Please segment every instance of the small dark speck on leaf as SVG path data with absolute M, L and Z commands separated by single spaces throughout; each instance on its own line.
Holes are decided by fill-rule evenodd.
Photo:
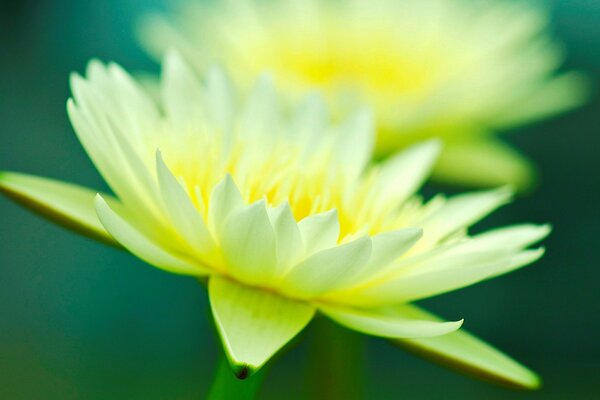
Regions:
M 242 366 L 236 373 L 236 377 L 241 380 L 247 379 L 250 374 L 250 369 L 246 366 Z

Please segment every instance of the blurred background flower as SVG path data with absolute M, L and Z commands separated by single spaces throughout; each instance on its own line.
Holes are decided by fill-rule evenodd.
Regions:
M 295 99 L 314 87 L 323 90 L 329 100 L 342 114 L 359 102 L 365 102 L 374 108 L 378 125 L 378 154 L 383 157 L 413 142 L 433 137 L 442 137 L 446 145 L 433 177 L 445 181 L 477 186 L 495 186 L 510 183 L 526 189 L 533 182 L 534 168 L 518 151 L 507 146 L 492 134 L 556 114 L 580 105 L 587 96 L 586 80 L 577 72 L 556 72 L 564 60 L 563 49 L 549 32 L 549 18 L 544 7 L 523 1 L 468 0 L 346 0 L 334 1 L 312 0 L 283 0 L 277 1 L 243 0 L 205 2 L 188 0 L 167 14 L 151 14 L 140 23 L 140 39 L 149 52 L 160 59 L 165 49 L 175 46 L 202 72 L 214 59 L 229 67 L 239 82 L 246 84 L 253 81 L 259 72 L 266 69 L 274 71 L 280 85 Z
M 466 318 L 465 328 L 485 338 L 531 366 L 544 377 L 544 388 L 534 393 L 513 392 L 460 376 L 397 350 L 384 341 L 370 340 L 367 347 L 368 398 L 385 399 L 398 392 L 411 399 L 451 398 L 472 399 L 590 399 L 600 390 L 596 372 L 600 369 L 600 319 L 600 301 L 596 285 L 599 279 L 600 183 L 597 179 L 600 117 L 597 79 L 600 75 L 600 7 L 596 0 L 548 0 L 553 34 L 565 44 L 568 69 L 585 70 L 593 79 L 593 102 L 572 113 L 517 131 L 505 139 L 536 160 L 543 177 L 539 188 L 532 196 L 520 200 L 493 215 L 480 229 L 526 220 L 552 223 L 555 230 L 546 242 L 548 254 L 531 269 L 422 303 L 447 318 Z M 207 323 L 208 306 L 196 282 L 150 268 L 128 256 L 54 227 L 2 198 L 0 202 L 0 365 L 0 397 L 11 399 L 197 399 L 207 390 L 216 358 L 216 340 Z M 130 34 L 139 14 L 153 10 L 169 11 L 162 0 L 108 0 L 100 3 L 71 0 L 3 1 L 0 16 L 0 116 L 4 124 L 0 136 L 0 169 L 12 169 L 51 176 L 99 188 L 104 185 L 72 132 L 65 111 L 70 71 L 83 71 L 89 59 L 115 60 L 131 69 L 158 71 L 155 62 L 146 57 Z M 278 360 L 265 385 L 264 399 L 302 399 L 307 386 L 298 372 L 305 367 L 313 331 L 309 329 L 307 340 Z M 430 185 L 425 194 L 435 193 L 441 188 Z

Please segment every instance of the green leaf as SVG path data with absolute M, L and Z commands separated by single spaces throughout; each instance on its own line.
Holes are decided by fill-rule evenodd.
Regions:
M 394 339 L 392 342 L 409 351 L 440 364 L 477 378 L 518 389 L 538 389 L 541 385 L 541 380 L 535 373 L 503 353 L 462 329 L 455 332 L 442 336 L 428 338 L 410 339 Z M 411 306 L 412 317 L 424 320 L 441 321 L 439 318 L 415 306 Z
M 107 232 L 98 219 L 94 205 L 94 198 L 98 192 L 75 185 L 59 181 L 20 173 L 8 172 L 0 172 L 0 191 L 19 204 L 57 224 L 83 235 L 110 245 L 121 247 Z M 103 195 L 107 199 L 111 202 L 111 196 Z
M 445 143 L 443 151 L 437 163 L 432 176 L 434 180 L 458 184 L 471 187 L 494 187 L 506 185 L 512 185 L 522 191 L 529 189 L 535 183 L 536 173 L 534 166 L 527 158 L 514 149 L 498 140 L 489 138 L 483 139 L 467 138 L 466 140 Z
M 227 356 L 236 376 L 242 379 L 251 375 L 261 367 L 278 351 L 304 328 L 311 320 L 315 311 L 313 307 L 307 304 L 282 297 L 272 292 L 258 288 L 254 288 L 242 285 L 218 276 L 209 279 L 209 297 L 216 326 L 221 338 Z

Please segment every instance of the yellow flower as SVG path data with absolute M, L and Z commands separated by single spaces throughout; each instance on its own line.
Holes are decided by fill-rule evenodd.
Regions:
M 318 96 L 310 96 L 295 110 L 279 110 L 279 100 L 268 76 L 260 79 L 245 100 L 241 101 L 222 70 L 211 69 L 202 83 L 176 54 L 169 54 L 164 64 L 160 99 L 157 103 L 119 66 L 90 62 L 86 77 L 72 76 L 73 99 L 68 102 L 69 115 L 80 141 L 115 195 L 104 194 L 41 178 L 6 172 L 0 176 L 1 191 L 30 207 L 85 234 L 122 247 L 154 266 L 175 273 L 206 279 L 213 316 L 227 354 L 238 376 L 243 377 L 261 367 L 319 312 L 346 327 L 374 336 L 415 340 L 413 347 L 424 346 L 437 354 L 448 355 L 465 346 L 486 346 L 465 334 L 441 343 L 418 340 L 457 331 L 463 321 L 443 322 L 409 303 L 450 291 L 514 270 L 539 258 L 544 250 L 526 248 L 548 234 L 548 226 L 519 225 L 469 237 L 467 227 L 510 199 L 509 190 L 501 189 L 446 198 L 439 196 L 425 203 L 414 194 L 432 165 L 440 147 L 436 141 L 417 145 L 377 166 L 366 167 L 372 151 L 373 131 L 369 112 L 359 111 L 335 126 L 328 125 L 324 107 Z M 483 367 L 523 386 L 536 386 L 536 376 L 508 358 Z M 492 360 L 499 360 L 498 353 L 491 350 Z M 465 358 L 466 350 L 451 358 Z
M 333 2 L 314 0 L 283 0 L 271 2 L 252 0 L 232 0 L 219 2 L 188 1 L 172 16 L 151 15 L 141 23 L 140 38 L 150 53 L 160 58 L 166 48 L 176 47 L 200 72 L 216 60 L 229 67 L 236 80 L 244 84 L 250 84 L 261 70 L 272 70 L 284 92 L 294 100 L 315 87 L 324 92 L 331 107 L 342 115 L 357 102 L 365 102 L 376 111 L 378 157 L 385 156 L 416 142 L 433 137 L 444 138 L 445 149 L 434 172 L 435 179 L 475 186 L 497 186 L 509 183 L 524 188 L 532 183 L 533 169 L 529 161 L 489 133 L 507 129 L 575 107 L 584 100 L 584 80 L 575 72 L 554 74 L 563 59 L 563 53 L 546 32 L 548 17 L 538 9 L 524 3 L 456 0 L 344 0 Z

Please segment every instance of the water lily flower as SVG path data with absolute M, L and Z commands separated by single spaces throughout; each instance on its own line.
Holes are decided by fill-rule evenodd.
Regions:
M 61 182 L 5 171 L 0 177 L 0 189 L 18 202 L 80 233 L 125 249 L 153 266 L 175 274 L 191 275 L 207 283 L 213 318 L 235 375 L 244 378 L 258 369 L 320 313 L 347 328 L 370 335 L 404 340 L 405 345 L 424 348 L 526 387 L 538 384 L 535 374 L 492 349 L 473 357 L 468 349 L 486 346 L 460 332 L 446 343 L 420 341 L 457 331 L 463 320 L 445 322 L 410 303 L 457 289 L 503 274 L 537 260 L 544 250 L 527 248 L 547 235 L 549 226 L 526 224 L 469 236 L 468 227 L 510 199 L 510 190 L 498 189 L 446 198 L 440 195 L 426 202 L 414 194 L 431 169 L 441 145 L 436 141 L 419 144 L 381 164 L 367 167 L 375 140 L 370 112 L 361 110 L 337 124 L 329 124 L 324 103 L 312 94 L 295 110 L 284 110 L 269 77 L 263 76 L 246 97 L 236 91 L 222 69 L 212 68 L 201 81 L 178 55 L 170 53 L 164 63 L 158 102 L 119 66 L 91 61 L 85 77 L 72 76 L 73 99 L 68 100 L 68 113 L 80 141 L 115 195 L 105 194 Z
M 559 113 L 579 105 L 585 98 L 585 80 L 576 72 L 555 73 L 564 58 L 563 52 L 547 32 L 549 18 L 542 10 L 524 2 L 449 0 L 344 0 L 333 2 L 321 0 L 281 0 L 277 1 L 241 0 L 206 2 L 188 0 L 172 15 L 150 15 L 140 23 L 140 39 L 150 53 L 160 58 L 166 48 L 176 47 L 200 72 L 216 60 L 229 67 L 238 83 L 249 84 L 265 69 L 274 71 L 279 85 L 292 100 L 315 88 L 324 92 L 331 108 L 342 115 L 358 102 L 365 102 L 374 109 L 377 126 L 377 157 L 381 158 L 407 146 L 428 138 L 441 137 L 446 144 L 433 174 L 434 179 L 479 187 L 496 187 L 507 183 L 526 189 L 534 180 L 534 168 L 526 158 L 492 134 Z

